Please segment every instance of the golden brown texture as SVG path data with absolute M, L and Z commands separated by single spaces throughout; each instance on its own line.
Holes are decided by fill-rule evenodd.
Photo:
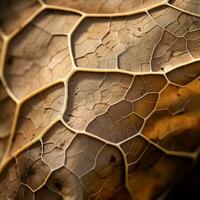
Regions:
M 19 112 L 18 121 L 16 129 L 16 132 L 13 138 L 11 150 L 11 152 L 13 152 L 20 148 L 24 145 L 30 142 L 36 137 L 56 119 L 61 114 L 63 107 L 64 95 L 64 91 L 63 84 L 58 84 L 49 88 L 38 94 L 24 103 L 21 108 Z
M 82 0 L 37 0 L 26 1 L 2 0 L 0 4 L 0 137 L 0 200 L 8 200 L 109 200 L 148 200 L 163 199 L 177 183 L 193 170 L 197 161 L 200 150 L 200 56 L 200 3 L 196 0 L 174 0 L 170 1 L 160 0 L 149 0 L 143 1 L 133 0 Z
M 197 48 L 198 44 L 193 41 L 191 43 L 191 39 L 195 39 L 194 37 L 197 33 L 200 26 L 200 18 L 180 11 L 170 7 L 164 6 L 149 11 L 149 12 L 156 24 L 157 24 L 163 28 L 163 32 L 159 42 L 156 44 L 155 49 L 152 56 L 152 70 L 157 71 L 161 69 L 163 70 L 170 69 L 193 60 L 193 57 L 199 58 L 196 48 Z M 193 50 L 196 52 L 196 56 L 194 56 Z
M 199 15 L 200 13 L 200 4 L 199 6 L 200 2 L 197 0 L 169 0 L 169 3 L 177 7 L 178 8 L 179 8 L 192 13 L 195 14 Z
M 8 51 L 7 56 L 7 61 L 5 67 L 5 77 L 7 80 L 8 84 L 15 95 L 19 98 L 21 98 L 32 93 L 33 92 L 48 84 L 59 80 L 67 76 L 68 73 L 72 70 L 71 61 L 69 53 L 68 40 L 68 34 L 71 30 L 74 25 L 78 20 L 79 16 L 74 14 L 54 11 L 47 11 L 43 12 L 35 19 L 21 32 L 11 41 Z M 23 90 L 20 89 L 23 87 Z
M 10 136 L 11 132 L 11 129 L 13 121 L 15 110 L 15 104 L 11 98 L 8 95 L 4 87 L 3 86 L 2 82 L 0 82 L 0 113 L 1 111 L 0 120 L 0 161 L 1 161 L 3 157 L 6 150 L 6 146 L 8 145 L 8 140 Z
M 86 18 L 75 31 L 73 35 L 72 42 L 72 46 L 74 49 L 74 53 L 75 61 L 78 67 L 89 68 L 109 68 L 107 69 L 117 68 L 126 70 L 131 71 L 149 71 L 151 67 L 150 65 L 151 59 L 151 55 L 154 49 L 155 45 L 159 40 L 162 30 L 159 26 L 155 24 L 147 14 L 138 14 L 126 17 L 100 18 Z M 145 51 L 145 54 L 141 54 L 141 51 Z
M 144 1 L 136 0 L 105 0 L 79 0 L 73 1 L 75 0 L 56 0 L 58 1 L 50 0 L 44 0 L 44 1 L 47 5 L 51 5 L 75 9 L 81 11 L 85 13 L 97 13 L 102 14 L 111 13 L 120 13 L 131 12 L 135 11 L 142 10 L 145 8 L 152 7 L 150 6 L 158 5 L 165 2 L 165 0 L 148 0 Z
M 18 1 L 12 0 L 2 0 L 0 4 L 1 15 L 0 16 L 0 26 L 3 31 L 7 34 L 10 34 L 15 31 L 19 29 L 23 25 L 27 18 L 28 18 L 35 14 L 40 7 L 40 5 L 38 1 L 36 0 L 28 0 L 30 1 L 24 0 L 16 0 Z

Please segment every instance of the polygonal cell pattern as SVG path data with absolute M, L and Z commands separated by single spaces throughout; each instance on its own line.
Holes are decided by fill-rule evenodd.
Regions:
M 136 1 L 124 0 L 93 1 L 36 0 L 27 1 L 23 0 L 3 0 L 0 4 L 0 115 L 0 199 L 39 200 L 43 199 L 54 200 L 70 200 L 75 199 L 104 200 L 108 199 L 117 200 L 147 200 L 163 198 L 184 175 L 190 172 L 199 155 L 200 149 L 200 77 L 200 50 L 200 4 L 193 0 L 175 0 L 171 1 L 159 0 Z

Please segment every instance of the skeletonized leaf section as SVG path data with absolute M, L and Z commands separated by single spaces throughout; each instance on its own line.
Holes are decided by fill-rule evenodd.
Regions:
M 6 64 L 5 71 L 5 76 L 9 86 L 16 97 L 22 98 L 39 89 L 47 84 L 65 77 L 68 75 L 72 68 L 70 54 L 69 56 L 68 38 L 67 34 L 69 33 L 79 18 L 80 16 L 66 12 L 52 11 L 46 11 L 42 13 L 34 20 L 14 38 L 9 47 L 8 51 Z
M 119 142 L 138 133 L 146 119 L 151 113 L 153 111 L 156 104 L 159 92 L 164 88 L 167 82 L 163 75 L 139 75 L 134 77 L 126 74 L 112 73 L 98 73 L 80 72 L 75 74 L 69 81 L 69 96 L 67 108 L 64 118 L 66 123 L 77 130 L 85 130 L 97 136 L 113 142 Z
M 131 83 L 133 77 L 129 75 L 122 74 L 116 73 L 103 73 L 81 72 L 76 72 L 69 80 L 68 93 L 69 95 L 67 108 L 64 117 L 66 123 L 77 130 L 82 131 L 86 128 L 89 122 L 93 120 L 96 116 L 100 115 L 107 111 L 110 106 L 122 100 Z
M 195 58 L 199 58 L 199 48 L 200 42 L 199 38 L 200 18 L 189 14 L 184 13 L 173 8 L 165 6 L 151 10 L 149 13 L 158 25 L 162 26 L 164 30 L 162 36 L 156 46 L 152 56 L 152 70 L 155 71 L 174 69 L 178 65 L 184 64 L 194 59 Z
M 100 68 L 107 69 L 119 68 L 124 70 L 137 72 L 150 70 L 150 66 L 152 53 L 156 44 L 159 40 L 161 36 L 162 32 L 162 28 L 156 25 L 153 21 L 148 15 L 143 13 L 127 17 L 99 18 L 86 18 L 79 26 L 75 31 L 72 38 L 72 46 L 74 53 L 74 58 L 77 66 L 83 68 Z
M 30 1 L 24 0 L 1 0 L 0 3 L 0 11 L 1 9 L 0 16 L 0 26 L 5 33 L 8 34 L 12 33 L 13 31 L 20 30 L 22 26 L 26 21 L 29 18 L 40 9 L 40 5 L 38 1 L 36 0 L 28 0 Z
M 9 137 L 11 132 L 11 129 L 14 117 L 15 112 L 15 108 L 16 106 L 12 99 L 9 97 L 1 81 L 0 82 L 0 162 L 3 157 L 7 146 Z
M 19 114 L 16 132 L 14 136 L 10 154 L 11 153 L 13 153 L 21 148 L 26 144 L 30 142 L 40 134 L 46 128 L 50 125 L 52 121 L 59 117 L 63 108 L 64 100 L 64 85 L 60 83 L 60 84 L 55 85 L 41 92 L 27 101 L 23 104 Z
M 139 11 L 143 9 L 145 9 L 152 6 L 156 6 L 158 4 L 166 2 L 163 0 L 149 0 L 145 1 L 137 0 L 110 0 L 83 0 L 75 0 L 77 1 L 71 0 L 47 0 L 43 0 L 46 4 L 51 5 L 55 5 L 60 7 L 64 7 L 71 8 L 81 11 L 85 13 L 104 14 L 124 13 L 126 12 Z
M 169 190 L 169 184 L 175 184 L 184 176 L 186 172 L 190 170 L 192 160 L 182 157 L 177 157 L 168 155 L 163 152 L 151 144 L 150 144 L 144 139 L 140 135 L 121 144 L 121 147 L 126 155 L 126 157 L 128 164 L 128 183 L 130 187 L 130 191 L 134 199 L 138 200 L 142 199 L 146 200 L 153 199 L 157 199 L 160 195 Z

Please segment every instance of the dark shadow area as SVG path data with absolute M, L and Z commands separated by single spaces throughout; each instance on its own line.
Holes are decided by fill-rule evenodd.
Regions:
M 200 159 L 199 157 L 195 170 L 188 176 L 175 187 L 167 197 L 165 200 L 190 200 L 188 199 L 195 200 L 199 200 L 200 198 Z

